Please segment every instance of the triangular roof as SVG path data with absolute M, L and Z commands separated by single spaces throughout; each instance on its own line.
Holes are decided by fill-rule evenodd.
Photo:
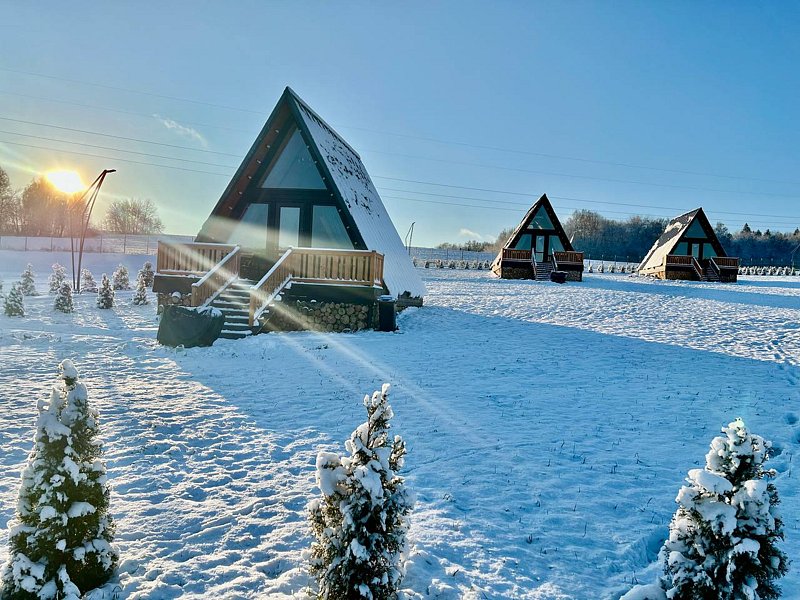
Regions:
M 505 243 L 503 248 L 514 248 L 522 235 L 528 230 L 530 224 L 541 210 L 545 211 L 552 225 L 552 230 L 554 230 L 561 241 L 563 246 L 566 251 L 573 251 L 573 247 L 560 222 L 546 194 L 543 194 L 526 213 L 524 217 Z M 494 262 L 496 263 L 501 260 L 502 254 L 502 248 Z
M 717 255 L 723 257 L 727 255 L 702 208 L 697 208 L 672 219 L 667 226 L 662 234 L 656 241 L 639 266 L 639 270 L 657 267 L 663 264 L 665 257 L 672 252 L 690 228 L 696 223 L 702 228 L 705 235 L 713 246 Z
M 378 251 L 384 255 L 384 283 L 391 294 L 396 297 L 406 294 L 413 298 L 424 296 L 426 290 L 386 209 L 357 152 L 292 90 L 287 87 L 255 141 L 223 193 L 212 213 L 216 217 L 229 217 L 241 211 L 240 202 L 250 188 L 257 185 L 270 159 L 272 147 L 279 139 L 280 127 L 292 121 L 301 133 L 311 155 L 332 196 L 337 200 L 347 227 L 354 235 L 356 247 Z M 210 218 L 197 238 L 214 239 Z

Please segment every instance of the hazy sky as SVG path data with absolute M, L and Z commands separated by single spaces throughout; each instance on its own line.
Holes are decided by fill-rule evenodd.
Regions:
M 158 205 L 168 233 L 196 233 L 284 89 L 288 84 L 359 151 L 401 235 L 416 220 L 415 244 L 494 237 L 501 228 L 516 224 L 528 206 L 545 191 L 564 220 L 576 208 L 590 208 L 619 219 L 634 214 L 669 216 L 703 205 L 711 217 L 737 229 L 747 220 L 754 228 L 793 229 L 800 224 L 800 3 L 716 2 L 265 2 L 27 2 L 0 0 L 0 164 L 20 188 L 36 174 L 58 167 L 76 168 L 88 182 L 104 167 L 119 170 L 107 179 L 104 202 L 115 196 L 149 198 Z

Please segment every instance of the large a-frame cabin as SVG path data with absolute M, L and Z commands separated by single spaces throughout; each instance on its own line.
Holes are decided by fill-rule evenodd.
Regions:
M 735 257 L 728 257 L 702 208 L 698 208 L 673 218 L 638 267 L 639 274 L 656 277 L 660 279 L 737 282 L 739 259 Z
M 159 245 L 157 288 L 163 298 L 173 297 L 176 291 L 183 295 L 182 303 L 194 306 L 214 305 L 225 312 L 227 337 L 240 337 L 264 328 L 278 299 L 304 301 L 304 314 L 323 304 L 335 303 L 335 316 L 361 314 L 363 306 L 374 305 L 377 296 L 389 294 L 401 305 L 421 305 L 426 290 L 357 152 L 288 87 L 192 244 Z M 331 330 L 331 316 L 327 314 L 312 319 Z
M 565 272 L 568 280 L 581 281 L 584 268 L 583 261 L 583 253 L 574 250 L 549 200 L 545 194 L 531 207 L 498 254 L 492 265 L 492 271 L 498 276 L 505 279 L 525 279 L 550 280 L 550 275 L 554 270 Z

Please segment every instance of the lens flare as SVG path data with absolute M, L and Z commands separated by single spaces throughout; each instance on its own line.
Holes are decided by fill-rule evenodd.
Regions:
M 83 191 L 86 186 L 82 181 L 80 176 L 77 172 L 68 170 L 63 170 L 59 171 L 51 171 L 46 174 L 46 178 L 50 184 L 60 191 L 69 194 L 74 194 Z

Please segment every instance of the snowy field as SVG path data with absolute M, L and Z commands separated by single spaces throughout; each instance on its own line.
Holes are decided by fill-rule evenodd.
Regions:
M 482 271 L 420 270 L 429 288 L 425 309 L 408 309 L 399 318 L 399 333 L 261 335 L 244 341 L 219 340 L 212 348 L 175 351 L 155 344 L 155 307 L 130 305 L 131 292 L 119 293 L 115 310 L 96 310 L 93 296 L 77 297 L 74 315 L 54 314 L 51 297 L 26 298 L 27 318 L 0 317 L 0 528 L 13 516 L 20 469 L 31 446 L 36 402 L 48 392 L 60 359 L 74 359 L 100 412 L 121 556 L 121 599 L 306 597 L 305 552 L 310 543 L 303 507 L 314 495 L 314 460 L 318 449 L 339 449 L 353 428 L 364 420 L 362 396 L 391 382 L 394 425 L 409 445 L 405 473 L 417 499 L 411 531 L 412 550 L 405 584 L 407 598 L 617 599 L 635 583 L 652 582 L 659 568 L 653 563 L 675 508 L 674 499 L 688 469 L 701 466 L 710 441 L 722 425 L 741 415 L 753 431 L 773 441 L 787 540 L 781 547 L 795 562 L 783 583 L 785 598 L 800 598 L 800 501 L 792 460 L 800 442 L 800 282 L 797 278 L 746 278 L 734 285 L 658 282 L 620 275 L 587 275 L 584 283 L 561 286 L 527 281 L 501 281 Z M 54 259 L 67 264 L 67 254 L 0 252 L 0 274 L 6 292 L 29 260 L 35 267 L 41 292 Z M 84 260 L 97 278 L 122 260 L 135 275 L 143 256 L 89 255 Z M 0 562 L 6 559 L 5 535 L 0 543 Z

